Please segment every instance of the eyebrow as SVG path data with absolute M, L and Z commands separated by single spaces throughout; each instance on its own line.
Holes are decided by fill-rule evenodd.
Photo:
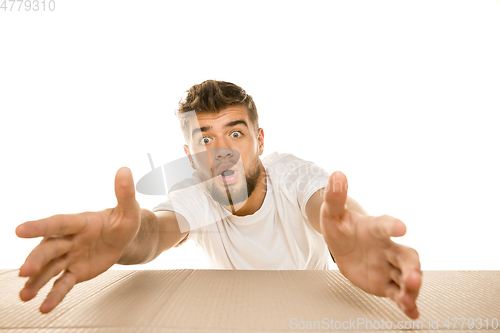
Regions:
M 246 126 L 248 129 L 248 127 L 247 123 L 243 120 L 235 120 L 224 125 L 223 128 L 233 127 L 237 125 L 242 124 Z M 192 131 L 192 137 L 193 137 L 199 132 L 205 132 L 213 128 L 210 126 L 205 126 L 203 127 L 197 128 Z

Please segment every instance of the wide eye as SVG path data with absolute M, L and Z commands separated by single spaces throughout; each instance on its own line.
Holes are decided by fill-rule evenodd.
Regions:
M 242 135 L 242 133 L 238 131 L 234 131 L 236 132 L 232 132 L 231 135 L 233 138 L 240 138 Z
M 200 141 L 201 144 L 204 145 L 205 145 L 211 142 L 212 139 L 208 137 L 203 137 Z

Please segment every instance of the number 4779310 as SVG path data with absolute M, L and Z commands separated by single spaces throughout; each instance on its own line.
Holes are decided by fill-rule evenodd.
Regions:
M 54 11 L 56 6 L 55 0 L 0 0 L 2 2 L 0 6 L 0 10 L 7 11 Z
M 465 325 L 465 327 L 469 329 L 484 329 L 482 328 L 488 329 L 490 328 L 497 329 L 499 325 L 498 319 L 496 318 L 487 319 L 477 318 L 447 318 L 443 325 L 445 327 L 448 329 L 463 329 Z M 451 322 L 454 322 L 452 327 Z

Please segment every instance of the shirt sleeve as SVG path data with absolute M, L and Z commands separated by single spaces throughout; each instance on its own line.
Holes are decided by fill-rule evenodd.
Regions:
M 320 189 L 326 187 L 328 181 L 329 175 L 324 169 L 315 164 L 311 162 L 307 162 L 306 164 L 300 166 L 297 171 L 298 175 L 297 180 L 297 189 L 296 187 L 297 199 L 303 216 L 307 218 L 306 213 L 306 207 L 307 203 L 312 195 Z

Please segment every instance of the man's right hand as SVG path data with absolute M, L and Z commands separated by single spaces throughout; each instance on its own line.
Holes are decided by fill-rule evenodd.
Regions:
M 62 272 L 64 272 L 56 281 L 40 308 L 40 312 L 47 313 L 56 307 L 75 284 L 91 279 L 106 271 L 119 260 L 126 248 L 136 236 L 139 230 L 141 222 L 141 209 L 135 198 L 135 189 L 131 170 L 123 166 L 117 171 L 115 179 L 115 193 L 118 203 L 116 207 L 96 212 L 85 212 L 77 214 L 60 214 L 38 220 L 25 222 L 16 228 L 16 235 L 22 238 L 44 237 L 40 244 L 31 252 L 20 269 L 20 276 L 29 278 L 21 292 L 20 296 L 23 301 L 28 301 L 35 297 L 40 289 L 52 278 Z

